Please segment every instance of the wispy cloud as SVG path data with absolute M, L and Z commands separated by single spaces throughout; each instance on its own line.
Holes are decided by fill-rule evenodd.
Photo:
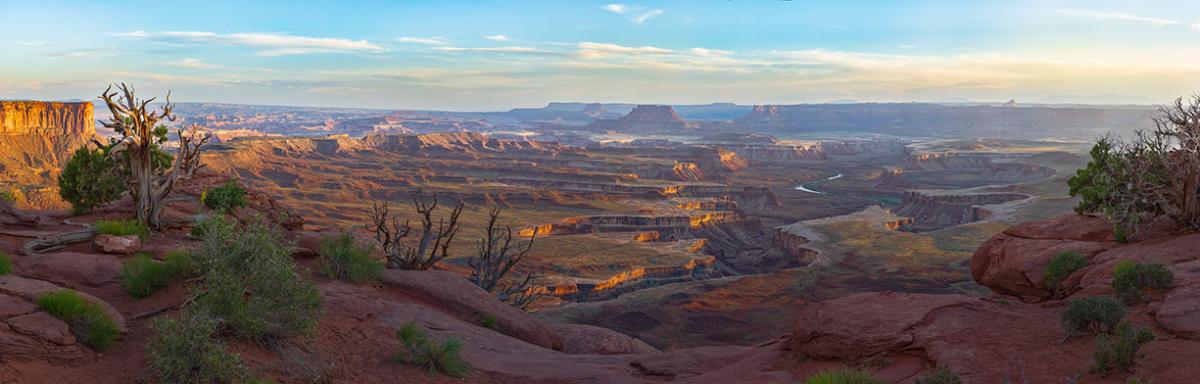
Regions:
M 726 56 L 732 54 L 733 52 L 725 50 L 703 48 L 701 47 L 696 47 L 688 50 L 687 52 L 691 54 L 696 56 L 711 57 L 715 57 Z
M 618 3 L 610 3 L 600 8 L 612 13 L 626 16 L 628 20 L 636 24 L 641 24 L 650 19 L 657 16 L 662 15 L 665 11 L 661 9 L 655 9 L 643 7 L 639 5 L 629 5 Z
M 215 44 L 246 47 L 259 49 L 258 54 L 262 56 L 274 56 L 319 53 L 348 53 L 381 52 L 385 49 L 366 40 L 354 40 L 339 38 L 311 37 L 269 33 L 241 33 L 223 34 L 200 31 L 167 31 L 149 32 L 140 30 L 115 34 L 122 37 L 137 38 L 173 44 Z
M 1200 23 L 1194 23 L 1196 24 L 1192 24 L 1191 27 L 1193 30 L 1200 31 Z
M 1088 9 L 1058 9 L 1054 11 L 1061 15 L 1078 18 L 1082 18 L 1100 21 L 1117 21 L 1141 23 L 1157 26 L 1162 26 L 1179 24 L 1180 22 L 1176 20 L 1167 19 L 1138 15 L 1122 12 L 1107 12 Z
M 194 69 L 217 69 L 222 67 L 218 65 L 209 63 L 193 58 L 184 58 L 179 60 L 166 62 L 165 64 L 178 67 Z
M 411 43 L 429 45 L 443 45 L 447 42 L 441 37 L 435 36 L 433 37 L 402 37 L 395 39 L 399 42 L 406 43 Z
M 611 3 L 604 6 L 601 8 L 607 11 L 618 14 L 623 14 L 629 10 L 628 6 L 624 4 L 615 3 Z
M 668 49 L 651 46 L 625 46 L 607 43 L 585 42 L 578 43 L 578 55 L 585 57 L 598 57 L 612 55 L 658 55 L 674 53 L 675 51 Z
M 485 39 L 493 41 L 507 41 L 511 39 L 507 36 L 502 34 L 498 34 L 494 35 L 488 35 L 484 36 L 484 40 Z
M 654 9 L 639 14 L 630 19 L 637 24 L 641 24 L 651 18 L 661 15 L 666 11 L 659 9 Z
M 480 52 L 503 53 L 549 53 L 547 52 L 533 47 L 517 46 L 489 47 L 449 47 L 436 47 L 432 49 L 443 51 L 452 52 Z

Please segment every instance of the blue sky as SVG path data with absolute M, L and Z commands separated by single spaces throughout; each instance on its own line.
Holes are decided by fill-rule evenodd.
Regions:
M 491 110 L 539 106 L 551 100 L 656 103 L 801 103 L 851 99 L 865 101 L 1017 100 L 1027 102 L 1158 103 L 1200 90 L 1200 2 L 1108 1 L 714 1 L 340 1 L 336 2 L 204 1 L 0 1 L 0 99 L 92 99 L 110 82 L 127 81 L 149 94 L 171 89 L 177 100 L 245 103 L 462 110 Z

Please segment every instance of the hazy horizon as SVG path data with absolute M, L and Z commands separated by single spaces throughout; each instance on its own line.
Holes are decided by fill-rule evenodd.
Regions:
M 169 5 L 139 1 L 120 6 L 74 1 L 43 3 L 5 2 L 0 39 L 0 99 L 92 99 L 110 82 L 130 82 L 145 94 L 160 95 L 170 88 L 176 101 L 270 105 L 459 111 L 492 111 L 539 107 L 553 101 L 647 104 L 795 104 L 853 100 L 861 102 L 1005 102 L 1057 104 L 1155 105 L 1200 90 L 1200 19 L 1177 16 L 1198 14 L 1200 4 L 1062 1 L 974 3 L 900 1 L 835 4 L 778 1 L 650 2 L 466 2 L 453 4 L 361 2 L 330 7 L 313 2 L 206 2 Z M 140 19 L 120 16 L 126 9 L 139 9 Z

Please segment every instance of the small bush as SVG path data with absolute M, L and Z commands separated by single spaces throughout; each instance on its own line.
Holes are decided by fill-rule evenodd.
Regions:
M 1112 282 L 1112 288 L 1121 299 L 1128 303 L 1133 303 L 1146 299 L 1145 290 L 1158 291 L 1169 289 L 1174 283 L 1173 273 L 1161 264 L 1141 264 L 1126 260 L 1118 263 L 1114 270 L 1114 274 Z
M 1059 284 L 1063 280 L 1079 269 L 1087 265 L 1087 259 L 1082 255 L 1074 251 L 1067 251 L 1058 254 L 1045 266 L 1043 284 L 1048 289 L 1054 290 Z
M 186 310 L 176 319 L 165 318 L 155 320 L 151 325 L 156 334 L 148 343 L 146 354 L 151 368 L 161 383 L 205 384 L 216 383 L 245 383 L 249 377 L 248 371 L 238 356 L 228 351 L 224 345 L 212 337 L 217 328 L 217 321 L 205 315 Z
M 120 270 L 120 286 L 131 296 L 137 298 L 147 297 L 167 286 L 174 275 L 168 265 L 153 260 L 144 254 L 140 254 L 123 264 Z
M 11 204 L 15 204 L 19 202 L 23 199 L 21 190 L 17 188 L 9 188 L 5 189 L 0 189 L 0 201 L 5 202 Z
M 220 211 L 228 211 L 234 208 L 244 207 L 247 203 L 245 199 L 246 191 L 234 180 L 228 180 L 220 186 L 211 189 L 204 192 L 203 203 L 210 208 Z
M 315 285 L 297 273 L 290 246 L 283 238 L 282 233 L 261 223 L 254 223 L 235 231 L 232 225 L 218 225 L 205 232 L 202 242 L 192 250 L 192 255 L 205 277 L 205 289 L 196 296 L 195 304 L 206 312 L 224 320 L 227 327 L 237 336 L 266 344 L 278 339 L 306 334 L 315 326 L 320 310 L 320 295 Z
M 60 197 L 72 204 L 72 211 L 76 214 L 86 213 L 104 204 L 119 198 L 126 189 L 124 176 L 118 169 L 117 164 L 101 150 L 86 146 L 78 149 L 68 161 L 57 179 Z
M 55 292 L 43 294 L 37 298 L 37 303 L 41 309 L 69 324 L 74 334 L 86 345 L 98 350 L 106 350 L 120 337 L 120 331 L 116 324 L 108 315 L 100 305 L 86 300 L 73 290 L 61 290 Z
M 454 377 L 464 377 L 469 372 L 470 368 L 468 364 L 462 360 L 459 354 L 461 350 L 462 344 L 459 340 L 453 339 L 446 340 L 439 344 L 430 339 L 425 329 L 419 327 L 413 323 L 408 323 L 397 331 L 397 337 L 402 345 L 400 352 L 393 359 L 399 363 L 413 364 L 425 368 L 431 373 L 439 373 Z
M 1061 316 L 1061 324 L 1065 337 L 1071 337 L 1081 333 L 1107 333 L 1113 331 L 1127 312 L 1125 306 L 1118 300 L 1109 296 L 1098 296 L 1072 300 Z
M 863 371 L 844 369 L 839 370 L 823 372 L 808 378 L 804 384 L 882 384 L 882 382 L 873 378 L 869 373 Z
M 498 319 L 493 315 L 486 315 L 483 319 L 481 323 L 482 326 L 489 329 L 495 329 L 497 325 Z
M 187 250 L 174 250 L 165 255 L 163 261 L 172 276 L 182 278 L 198 276 L 200 272 L 200 267 L 191 256 Z
M 197 222 L 190 231 L 190 234 L 194 237 L 203 239 L 210 231 L 233 232 L 236 221 L 219 214 L 205 218 Z
M 0 276 L 6 275 L 12 272 L 12 262 L 10 256 L 0 250 Z
M 944 367 L 939 367 L 933 371 L 921 376 L 917 378 L 914 384 L 962 384 L 963 382 L 960 377 Z
M 121 236 L 137 235 L 139 238 L 144 240 L 149 234 L 149 230 L 144 223 L 134 219 L 126 220 L 97 220 L 94 225 L 99 233 L 108 235 Z
M 1138 356 L 1138 351 L 1141 346 L 1154 340 L 1155 336 L 1149 329 L 1135 326 L 1127 321 L 1123 321 L 1114 330 L 1113 334 L 1102 334 L 1097 337 L 1093 363 L 1090 370 L 1102 376 L 1106 375 L 1114 368 L 1126 373 L 1130 372 L 1135 361 Z
M 371 257 L 372 247 L 359 245 L 351 235 L 344 233 L 338 235 L 325 237 L 320 244 L 320 254 L 322 258 L 322 264 L 321 273 L 329 277 L 359 283 L 377 280 L 384 267 L 384 263 Z

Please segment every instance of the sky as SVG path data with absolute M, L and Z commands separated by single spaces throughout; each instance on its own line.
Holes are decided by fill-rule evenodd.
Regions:
M 777 0 L 597 1 L 186 1 L 44 1 L 0 0 L 0 99 L 93 100 L 110 82 L 131 82 L 144 96 L 171 92 L 175 101 L 469 111 L 487 111 L 540 106 L 552 101 L 694 104 L 729 102 L 744 104 L 787 104 L 844 101 L 907 102 L 990 101 L 1159 104 L 1200 90 L 1200 1 L 781 1 Z

